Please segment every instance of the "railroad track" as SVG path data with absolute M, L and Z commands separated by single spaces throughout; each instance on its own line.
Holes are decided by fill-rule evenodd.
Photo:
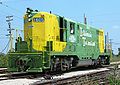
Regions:
M 108 77 L 110 74 L 114 69 L 115 66 L 116 68 L 116 65 L 119 65 L 118 68 L 119 66 L 120 68 L 120 65 L 118 64 L 120 64 L 120 63 L 116 62 L 118 63 L 113 63 L 109 66 L 105 66 L 105 68 L 92 69 L 89 71 L 84 71 L 83 73 L 79 73 L 83 71 L 79 71 L 71 74 L 67 73 L 69 74 L 66 73 L 65 75 L 54 77 L 50 80 L 42 81 L 38 81 L 31 84 L 29 85 L 109 85 L 109 82 Z
M 81 71 L 76 72 L 76 75 L 75 73 L 69 74 L 65 74 L 64 76 L 54 77 L 50 80 L 42 81 L 38 81 L 31 84 L 29 85 L 71 85 L 69 84 L 74 85 L 72 84 L 77 85 L 92 85 L 99 84 L 99 85 L 103 83 L 106 85 L 109 83 L 109 82 L 106 77 L 107 77 L 108 72 L 109 74 L 109 69 L 105 69 L 101 68 L 102 69 L 94 70 L 90 70 L 88 73 L 87 71 L 84 73 Z M 81 72 L 83 73 L 78 73 Z
M 5 75 L 10 72 L 7 71 L 7 68 L 0 68 L 0 80 L 6 80 L 8 76 L 9 75 Z
M 97 83 L 98 84 L 99 82 L 99 85 L 101 84 L 102 85 L 104 83 L 106 85 L 109 83 L 109 82 L 106 77 L 107 77 L 107 76 L 112 69 L 115 64 L 116 66 L 115 62 L 113 65 L 112 63 L 110 67 L 108 66 L 107 66 L 104 68 L 92 69 L 88 71 L 88 70 L 77 71 L 73 72 L 72 71 L 68 73 L 64 73 L 60 75 L 52 75 L 52 77 L 47 75 L 48 76 L 47 77 L 51 77 L 48 79 L 44 79 L 46 76 L 46 75 L 41 74 L 43 73 L 39 74 L 29 74 L 24 72 L 22 73 L 16 72 L 18 73 L 14 72 L 16 73 L 10 73 L 0 74 L 0 81 L 4 80 L 17 79 L 23 78 L 28 79 L 37 79 L 37 82 L 32 83 L 29 85 L 53 85 L 53 84 L 57 85 L 61 85 L 65 84 L 66 85 L 71 85 L 69 84 L 74 85 L 72 84 L 77 85 L 93 85 Z M 118 62 L 117 65 L 119 64 Z M 110 69 L 105 69 L 108 68 Z
M 9 72 L 7 70 L 7 69 L 8 68 L 0 68 L 0 74 L 3 73 Z
M 112 73 L 114 69 L 108 69 L 102 68 L 100 69 L 95 70 L 97 71 L 92 71 L 92 70 L 84 74 L 85 73 L 81 74 L 77 74 L 76 76 L 73 72 L 74 75 L 71 75 L 71 73 L 68 77 L 68 75 L 64 75 L 64 77 L 53 77 L 53 79 L 44 81 L 38 81 L 31 84 L 29 85 L 111 85 L 108 83 L 110 83 L 108 78 L 110 75 L 110 73 Z M 118 69 L 119 70 L 120 72 L 120 69 Z M 81 72 L 80 70 L 79 72 Z M 78 73 L 77 71 L 76 73 Z
M 0 74 L 0 81 L 4 80 L 17 79 L 25 78 L 28 79 L 33 79 L 38 77 L 42 77 L 45 76 L 41 73 L 37 74 L 33 74 L 24 72 L 14 72 L 12 73 Z
M 85 85 L 83 84 L 93 82 L 89 79 L 95 80 L 94 81 L 102 79 L 101 80 L 103 80 L 104 77 L 105 79 L 105 75 L 103 74 L 107 74 L 108 69 L 103 69 L 100 71 L 99 72 L 99 68 L 95 73 L 93 70 L 88 71 L 90 72 L 86 71 L 85 70 L 84 74 L 77 74 L 80 72 L 84 73 L 82 72 L 84 71 L 80 71 L 71 73 L 65 73 L 65 75 L 57 76 L 53 76 L 53 78 L 51 79 L 45 80 L 47 79 L 40 79 L 40 75 L 39 78 L 37 78 L 38 81 L 31 84 L 32 85 L 51 85 L 56 84 L 57 85 L 68 84 L 68 85 L 73 83 L 80 82 L 81 82 L 81 85 Z M 17 76 L 8 77 L 8 76 L 9 75 L 3 76 L 8 78 L 4 79 L 1 80 L 17 79 L 23 78 L 28 78 L 29 79 L 30 74 L 29 76 L 28 74 L 28 77 L 27 76 L 22 74 L 23 75 L 17 74 Z M 98 79 L 97 75 L 98 76 L 101 75 L 102 73 L 102 77 Z M 86 78 L 87 80 L 88 81 L 85 80 Z M 93 84 L 94 83 L 90 84 L 93 85 Z M 75 74 L 77 75 L 72 75 Z M 104 81 L 100 81 L 102 82 Z M 21 76 L 18 76 L 19 75 Z M 73 76 L 70 76 L 71 75 Z M 93 78 L 95 79 L 92 79 Z

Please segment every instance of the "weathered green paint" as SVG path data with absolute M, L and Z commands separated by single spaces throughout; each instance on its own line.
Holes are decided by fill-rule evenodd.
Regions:
M 16 54 L 13 53 L 9 54 L 8 60 L 9 62 L 8 70 L 11 71 L 18 71 L 19 65 L 18 67 L 16 63 L 18 63 L 16 62 L 20 60 L 25 61 L 27 66 L 29 66 L 29 68 L 25 71 L 30 72 L 42 72 L 43 69 L 50 68 L 49 66 L 50 64 L 49 63 L 50 59 L 49 61 L 50 57 L 49 59 L 50 56 L 47 55 L 49 54 L 45 52 L 43 53 L 36 54 L 38 53 L 34 54 L 36 53 L 31 54 L 33 53 L 22 54 L 20 53 L 21 54 L 17 53 L 18 54 L 14 53 Z
M 100 55 L 98 43 L 98 29 L 96 28 L 94 28 L 90 26 L 76 22 L 74 21 L 63 17 L 63 25 L 64 31 L 63 35 L 64 41 L 67 41 L 67 46 L 66 47 L 64 51 L 65 52 L 59 53 L 57 53 L 51 52 L 51 55 L 74 55 L 78 56 L 79 59 L 97 59 L 99 56 Z M 71 34 L 70 31 L 71 27 L 70 29 L 70 23 L 73 23 L 74 25 L 74 34 Z M 67 21 L 67 26 L 65 29 L 65 25 L 64 22 Z M 95 42 L 95 45 L 94 45 L 93 46 L 89 44 L 89 43 L 93 43 L 93 45 Z M 75 39 L 72 39 L 70 41 L 70 37 L 73 36 L 71 37 Z M 85 43 L 88 43 L 88 44 L 89 45 L 85 45 Z M 60 21 L 59 19 L 59 15 L 58 17 L 58 21 Z M 86 35 L 85 33 L 86 31 Z M 67 37 L 67 40 L 66 39 Z

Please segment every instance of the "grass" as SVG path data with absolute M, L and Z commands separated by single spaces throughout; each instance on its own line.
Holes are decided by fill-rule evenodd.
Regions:
M 111 71 L 110 75 L 108 77 L 110 85 L 120 85 L 120 74 L 119 76 L 120 72 L 120 69 L 119 71 L 118 67 L 115 66 L 113 70 L 114 71 Z
M 0 67 L 7 67 L 8 65 L 8 57 L 6 56 L 0 56 Z
M 109 61 L 111 62 L 115 62 L 120 61 L 120 55 L 118 56 L 112 56 L 111 60 Z
M 117 67 L 114 67 L 114 72 L 112 73 L 113 74 L 108 77 L 110 84 L 111 85 L 120 85 L 120 76 L 118 72 L 117 74 Z M 118 56 L 114 56 L 111 58 L 111 62 L 115 62 L 120 61 L 120 55 Z
M 110 85 L 120 85 L 120 79 L 115 77 L 116 76 L 110 76 L 109 79 Z

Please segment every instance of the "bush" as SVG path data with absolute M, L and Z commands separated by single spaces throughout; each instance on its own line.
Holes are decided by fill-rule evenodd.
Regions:
M 120 70 L 119 70 L 117 65 L 115 66 L 114 67 L 112 73 L 111 71 L 109 77 L 108 77 L 110 84 L 111 85 L 120 85 L 120 77 L 119 73 L 120 75 Z
M 110 85 L 120 85 L 120 79 L 115 77 L 116 76 L 110 76 L 109 79 Z
M 120 61 L 120 56 L 112 56 L 111 61 L 111 62 L 115 62 Z
M 8 57 L 6 56 L 0 56 L 0 68 L 5 67 L 9 66 L 8 65 Z

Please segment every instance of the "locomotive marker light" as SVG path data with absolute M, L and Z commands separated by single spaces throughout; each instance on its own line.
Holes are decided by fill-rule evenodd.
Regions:
M 26 11 L 28 19 L 28 22 L 31 22 L 32 20 L 32 15 L 33 17 L 32 12 L 34 11 L 29 8 L 27 8 L 27 11 Z

